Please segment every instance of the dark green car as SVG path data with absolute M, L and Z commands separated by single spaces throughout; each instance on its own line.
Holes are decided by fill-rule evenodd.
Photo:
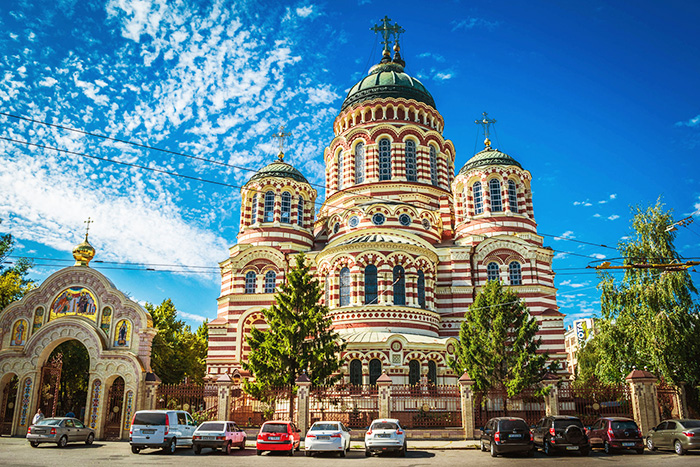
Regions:
M 649 431 L 646 441 L 648 450 L 652 451 L 659 449 L 672 449 L 679 455 L 683 455 L 689 450 L 696 450 L 700 449 L 700 420 L 690 419 L 670 419 L 662 422 L 657 426 Z

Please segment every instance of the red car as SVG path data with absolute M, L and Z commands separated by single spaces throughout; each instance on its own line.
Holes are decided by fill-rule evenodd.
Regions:
M 299 452 L 300 446 L 300 430 L 292 422 L 286 421 L 268 421 L 263 424 L 257 437 L 256 447 L 258 456 L 265 451 L 285 451 L 289 456 L 293 456 L 295 450 Z
M 642 434 L 638 426 L 634 420 L 628 418 L 618 417 L 606 417 L 598 419 L 589 430 L 589 437 L 592 448 L 603 448 L 606 453 L 610 454 L 618 450 L 634 450 L 641 455 L 644 451 L 644 442 Z

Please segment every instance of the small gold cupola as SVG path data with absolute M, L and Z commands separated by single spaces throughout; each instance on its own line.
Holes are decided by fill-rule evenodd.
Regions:
M 72 253 L 76 261 L 75 266 L 88 266 L 90 261 L 94 258 L 96 250 L 88 241 L 89 224 L 93 222 L 90 218 L 85 222 L 87 225 L 85 236 L 85 240 L 73 249 Z

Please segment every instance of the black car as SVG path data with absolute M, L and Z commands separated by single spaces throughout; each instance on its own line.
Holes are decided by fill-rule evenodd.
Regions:
M 551 455 L 557 452 L 578 452 L 583 456 L 587 456 L 590 452 L 591 446 L 582 423 L 578 418 L 571 416 L 549 416 L 542 419 L 533 428 L 533 434 L 535 447 L 542 449 L 546 455 Z
M 509 453 L 521 453 L 530 456 L 534 455 L 534 447 L 532 435 L 526 422 L 522 418 L 506 417 L 497 417 L 489 420 L 481 431 L 480 446 L 482 451 L 490 450 L 491 456 L 495 457 L 500 454 Z

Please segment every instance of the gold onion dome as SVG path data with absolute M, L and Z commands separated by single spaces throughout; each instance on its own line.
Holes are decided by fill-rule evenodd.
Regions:
M 89 262 L 94 258 L 95 254 L 95 250 L 93 246 L 88 242 L 88 236 L 86 232 L 85 240 L 74 248 L 72 252 L 74 257 L 76 261 L 75 266 L 88 266 Z

